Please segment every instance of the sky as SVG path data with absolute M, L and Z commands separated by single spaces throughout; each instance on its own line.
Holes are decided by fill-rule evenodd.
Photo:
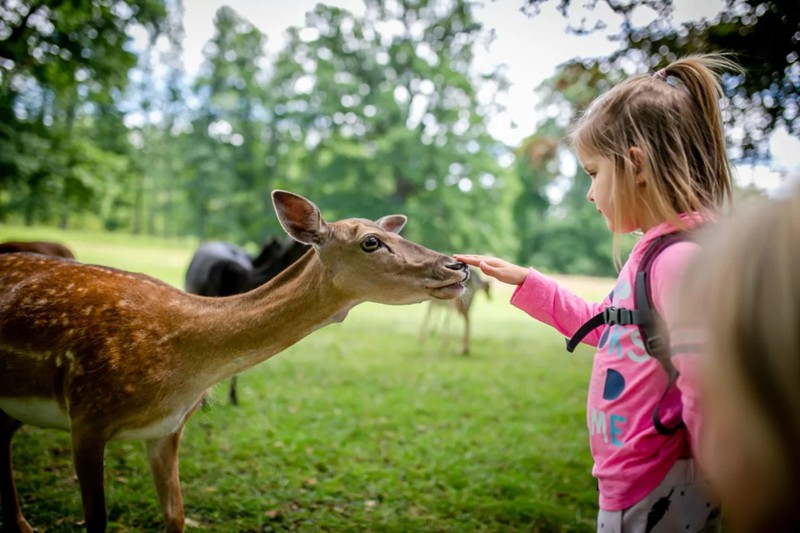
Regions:
M 477 4 L 473 13 L 486 30 L 495 30 L 496 37 L 490 46 L 477 49 L 475 66 L 478 71 L 486 71 L 495 65 L 505 65 L 505 72 L 511 84 L 509 91 L 500 101 L 507 110 L 490 118 L 489 131 L 500 140 L 514 147 L 534 132 L 538 121 L 543 118 L 543 111 L 536 108 L 535 88 L 555 73 L 556 66 L 575 57 L 590 57 L 606 55 L 618 46 L 599 33 L 582 37 L 565 33 L 567 22 L 555 8 L 558 2 L 551 0 L 544 5 L 541 13 L 531 18 L 518 11 L 524 0 L 484 0 Z M 185 18 L 184 64 L 189 73 L 196 73 L 203 61 L 202 47 L 213 36 L 213 17 L 218 8 L 226 4 L 248 20 L 267 36 L 267 54 L 273 57 L 285 43 L 284 31 L 291 26 L 303 26 L 306 13 L 314 8 L 318 0 L 184 0 Z M 792 137 L 784 131 L 777 131 L 770 141 L 774 168 L 800 175 L 800 139 Z M 723 6 L 723 0 L 674 0 L 674 23 L 713 17 Z M 781 184 L 780 172 L 764 167 L 739 167 L 739 181 L 743 184 L 754 183 L 771 190 Z M 606 5 L 599 1 L 596 11 L 588 11 L 580 7 L 584 2 L 574 1 L 577 11 L 569 13 L 572 21 L 586 15 L 590 24 L 599 19 L 612 23 L 618 23 L 617 17 L 602 10 Z M 364 13 L 363 1 L 359 0 L 329 0 L 322 3 L 346 9 L 357 15 Z M 634 22 L 643 23 L 651 13 L 640 11 L 642 17 Z M 608 30 L 613 33 L 617 29 L 611 26 Z

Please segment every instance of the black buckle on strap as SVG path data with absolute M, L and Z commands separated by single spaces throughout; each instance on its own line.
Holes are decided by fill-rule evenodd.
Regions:
M 633 324 L 633 313 L 628 309 L 609 306 L 603 311 L 604 320 L 605 324 L 615 324 L 626 325 Z

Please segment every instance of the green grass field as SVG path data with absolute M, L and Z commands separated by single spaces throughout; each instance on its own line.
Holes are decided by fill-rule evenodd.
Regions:
M 187 425 L 181 449 L 181 478 L 189 529 L 225 532 L 240 531 L 593 531 L 597 498 L 585 428 L 585 394 L 591 363 L 589 349 L 567 355 L 562 337 L 509 305 L 510 289 L 495 285 L 491 301 L 479 294 L 474 305 L 472 355 L 458 356 L 461 323 L 453 315 L 447 335 L 440 334 L 420 343 L 417 335 L 428 304 L 398 307 L 363 304 L 352 311 L 344 323 L 326 327 L 240 377 L 240 407 L 226 405 L 227 384 L 217 385 L 210 409 L 198 412 Z M 25 426 L 13 441 L 17 488 L 28 520 L 41 532 L 74 531 L 82 523 L 80 500 L 66 433 Z M 67 232 L 42 228 L 0 227 L 0 239 L 56 239 L 73 248 L 79 260 L 148 273 L 180 287 L 195 242 Z M 160 528 L 160 514 L 141 442 L 110 442 L 106 455 L 106 491 L 112 531 L 146 531 Z M 591 299 L 605 295 L 612 281 L 565 278 L 564 282 Z

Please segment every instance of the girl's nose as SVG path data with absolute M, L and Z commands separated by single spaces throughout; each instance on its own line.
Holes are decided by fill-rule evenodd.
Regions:
M 586 197 L 589 202 L 594 203 L 593 189 L 591 186 L 587 192 Z

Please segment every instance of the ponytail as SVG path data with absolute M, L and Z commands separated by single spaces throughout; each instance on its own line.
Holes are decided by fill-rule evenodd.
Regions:
M 708 154 L 712 158 L 708 162 L 712 175 L 717 178 L 712 181 L 713 189 L 709 191 L 712 201 L 718 205 L 732 201 L 731 173 L 730 166 L 726 151 L 722 117 L 719 102 L 724 96 L 724 91 L 716 72 L 727 70 L 738 72 L 742 69 L 725 56 L 708 54 L 686 57 L 675 61 L 657 73 L 668 83 L 672 83 L 671 78 L 678 81 L 690 94 L 698 110 L 703 123 L 707 124 L 707 131 L 710 136 L 710 150 Z

